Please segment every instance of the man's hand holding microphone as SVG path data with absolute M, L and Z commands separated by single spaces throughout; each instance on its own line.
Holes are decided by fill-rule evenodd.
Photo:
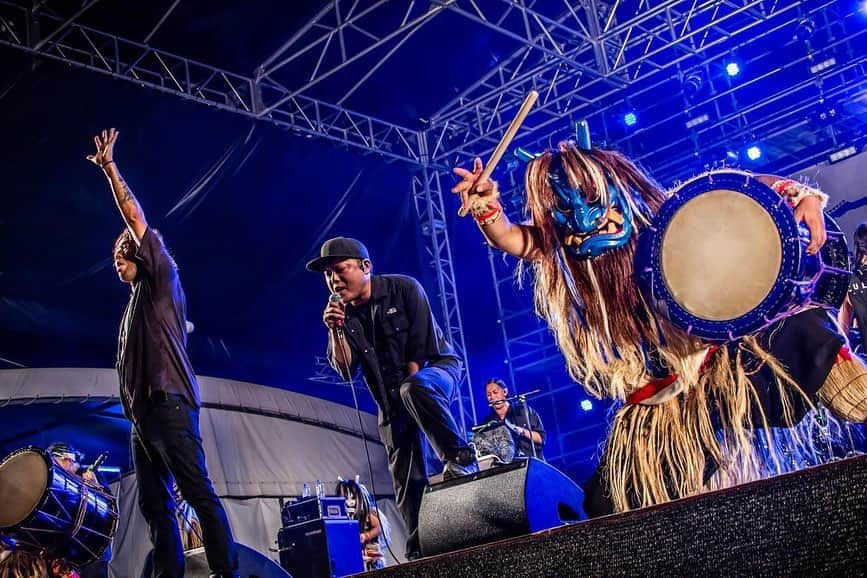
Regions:
M 330 329 L 342 328 L 344 323 L 345 315 L 345 306 L 339 294 L 333 292 L 330 296 L 326 307 L 323 314 L 323 323 Z

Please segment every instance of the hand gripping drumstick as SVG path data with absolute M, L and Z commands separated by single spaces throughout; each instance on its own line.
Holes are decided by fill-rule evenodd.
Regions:
M 529 113 L 530 110 L 537 100 L 539 95 L 537 91 L 531 90 L 523 102 L 518 112 L 510 124 L 485 166 L 481 175 L 477 182 L 484 182 L 490 177 L 495 167 L 501 159 L 507 148 L 515 136 L 519 128 Z M 469 209 L 467 205 L 467 200 L 469 195 L 462 199 L 462 205 L 458 211 L 458 215 L 462 217 L 466 215 Z

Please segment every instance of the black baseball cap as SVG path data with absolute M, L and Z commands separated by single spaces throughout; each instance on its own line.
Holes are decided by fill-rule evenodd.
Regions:
M 321 248 L 319 257 L 308 262 L 306 266 L 307 270 L 315 272 L 323 272 L 328 265 L 335 261 L 352 258 L 364 260 L 369 259 L 369 254 L 365 245 L 356 239 L 344 237 L 335 237 L 324 242 Z

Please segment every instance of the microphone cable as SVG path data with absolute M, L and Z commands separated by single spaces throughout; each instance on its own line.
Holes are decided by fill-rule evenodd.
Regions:
M 376 499 L 376 489 L 371 456 L 368 444 L 367 435 L 365 431 L 354 379 L 351 373 L 349 363 L 346 363 L 346 375 L 343 371 L 343 367 L 338 364 L 341 376 L 350 388 L 358 422 L 366 457 L 372 496 Z M 335 340 L 340 347 L 344 362 L 348 362 L 351 356 L 351 352 L 347 343 L 342 323 L 336 324 L 332 330 L 335 334 Z M 380 535 L 383 537 L 387 550 L 397 565 L 401 565 L 402 563 L 395 554 L 391 547 L 391 542 L 390 537 L 384 536 L 383 524 L 380 520 Z

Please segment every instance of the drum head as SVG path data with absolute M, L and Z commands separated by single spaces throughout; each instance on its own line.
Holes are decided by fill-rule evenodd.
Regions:
M 0 465 L 0 529 L 12 527 L 22 522 L 38 507 L 47 487 L 49 470 L 45 456 L 41 451 L 27 449 L 16 452 L 7 457 Z
M 640 232 L 635 258 L 636 276 L 645 298 L 659 314 L 686 332 L 706 340 L 727 342 L 760 330 L 792 303 L 798 302 L 801 280 L 805 278 L 802 240 L 792 210 L 771 188 L 747 173 L 726 170 L 707 173 L 683 183 L 660 208 L 652 224 Z
M 733 190 L 719 189 L 709 191 L 686 202 L 672 218 L 664 233 L 661 248 L 661 262 L 663 277 L 674 300 L 689 313 L 700 319 L 712 321 L 725 321 L 740 317 L 757 308 L 769 294 L 777 281 L 782 261 L 782 250 L 778 228 L 766 210 L 749 196 Z

